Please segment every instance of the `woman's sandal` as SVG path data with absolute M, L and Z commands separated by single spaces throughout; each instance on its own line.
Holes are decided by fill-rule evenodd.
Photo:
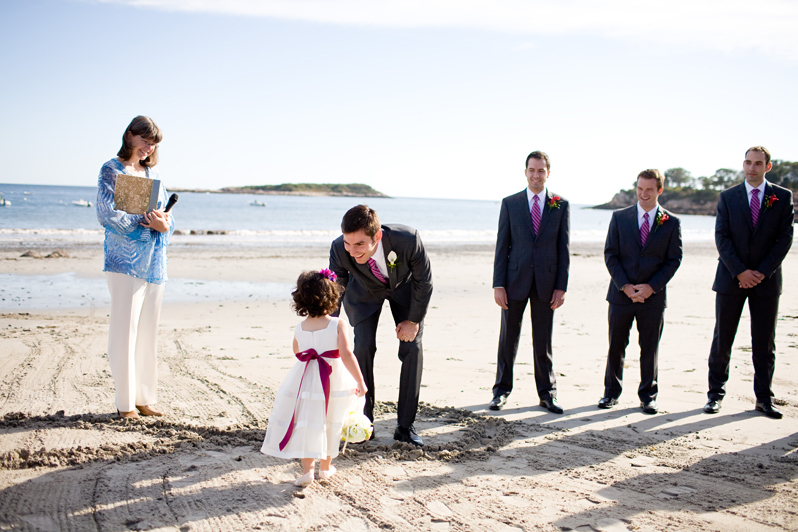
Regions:
M 305 487 L 309 485 L 313 482 L 314 478 L 314 470 L 300 476 L 294 481 L 294 485 L 300 487 Z

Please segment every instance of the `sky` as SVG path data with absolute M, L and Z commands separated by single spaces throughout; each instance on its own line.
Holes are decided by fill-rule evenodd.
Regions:
M 798 161 L 798 36 L 798 1 L 680 0 L 639 2 L 635 0 L 434 0 L 394 2 L 363 0 L 0 0 L 0 141 L 6 154 L 0 173 L 0 183 L 94 186 L 102 164 L 117 153 L 125 127 L 139 113 L 153 118 L 163 131 L 158 169 L 167 188 L 217 189 L 221 187 L 287 183 L 365 183 L 390 196 L 498 200 L 525 187 L 524 162 L 529 151 L 544 150 L 551 158 L 550 190 L 578 204 L 606 203 L 619 189 L 631 187 L 641 169 L 684 167 L 695 176 L 710 176 L 719 168 L 740 169 L 747 147 L 764 144 L 778 160 Z

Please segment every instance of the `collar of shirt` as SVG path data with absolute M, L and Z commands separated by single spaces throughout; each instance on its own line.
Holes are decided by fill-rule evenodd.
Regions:
M 543 211 L 543 207 L 545 203 L 547 190 L 545 187 L 540 193 L 536 194 L 527 187 L 526 189 L 527 195 L 528 205 L 530 212 L 533 204 L 533 197 L 538 196 L 540 204 L 541 210 L 541 214 Z
M 387 280 L 389 275 L 387 264 L 386 262 L 382 238 L 378 243 L 377 248 L 372 258 L 374 258 L 379 270 Z
M 638 228 L 642 227 L 644 220 L 643 215 L 644 217 L 645 212 L 638 201 L 637 206 Z M 652 228 L 653 224 L 656 217 L 656 212 L 659 206 L 658 204 L 648 212 L 649 214 L 649 227 Z
M 763 182 L 757 187 L 753 187 L 746 181 L 744 182 L 745 184 L 749 206 L 751 201 L 752 195 L 751 191 L 755 188 L 760 191 L 759 197 L 760 201 L 760 205 L 764 198 L 765 188 L 767 184 L 767 180 L 763 178 Z

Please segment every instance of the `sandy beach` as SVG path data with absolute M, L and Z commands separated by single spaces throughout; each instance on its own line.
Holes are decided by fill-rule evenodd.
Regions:
M 334 461 L 340 473 L 303 490 L 292 486 L 299 464 L 259 454 L 274 392 L 294 360 L 291 350 L 292 327 L 300 320 L 289 308 L 289 290 L 283 294 L 164 304 L 159 337 L 159 402 L 164 418 L 121 421 L 114 415 L 113 384 L 106 356 L 108 308 L 94 305 L 5 311 L 0 320 L 0 530 L 162 530 L 167 531 L 296 530 L 652 531 L 671 530 L 711 531 L 798 530 L 798 259 L 793 251 L 784 262 L 785 291 L 781 299 L 774 390 L 785 419 L 772 420 L 754 410 L 748 313 L 744 312 L 733 355 L 728 394 L 718 415 L 705 415 L 708 355 L 714 323 L 714 294 L 711 290 L 718 255 L 712 243 L 686 243 L 683 263 L 670 285 L 659 364 L 659 414 L 650 416 L 641 412 L 636 395 L 639 373 L 636 331 L 632 332 L 620 405 L 611 410 L 599 410 L 607 346 L 607 273 L 600 244 L 574 244 L 566 304 L 555 313 L 554 359 L 564 416 L 540 408 L 534 387 L 530 327 L 527 319 L 517 362 L 515 390 L 501 413 L 486 410 L 495 374 L 500 315 L 491 290 L 493 250 L 486 246 L 430 246 L 435 289 L 426 322 L 422 406 L 415 426 L 427 445 L 421 451 L 393 441 L 399 365 L 390 314 L 384 311 L 375 366 L 379 408 L 375 442 L 350 447 Z M 327 248 L 225 248 L 174 246 L 168 254 L 171 279 L 292 284 L 301 270 L 327 266 Z M 0 273 L 20 276 L 73 273 L 77 278 L 104 281 L 100 245 L 66 247 L 69 258 L 21 259 L 25 247 L 0 248 Z

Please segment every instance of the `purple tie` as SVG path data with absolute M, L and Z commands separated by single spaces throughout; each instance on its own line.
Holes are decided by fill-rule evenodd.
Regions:
M 640 228 L 641 248 L 645 245 L 650 230 L 649 219 L 649 214 L 645 212 L 643 217 L 644 221 Z
M 760 191 L 757 189 L 753 189 L 751 192 L 752 196 L 751 197 L 750 205 L 753 227 L 756 228 L 758 220 L 760 208 L 760 201 L 758 195 Z
M 531 216 L 533 224 L 535 235 L 539 234 L 538 233 L 541 220 L 541 212 L 538 195 L 533 195 L 533 204 L 531 210 Z
M 381 282 L 387 284 L 388 281 L 386 279 L 382 274 L 379 269 L 376 262 L 374 258 L 368 258 L 368 264 L 370 269 L 374 276 Z

